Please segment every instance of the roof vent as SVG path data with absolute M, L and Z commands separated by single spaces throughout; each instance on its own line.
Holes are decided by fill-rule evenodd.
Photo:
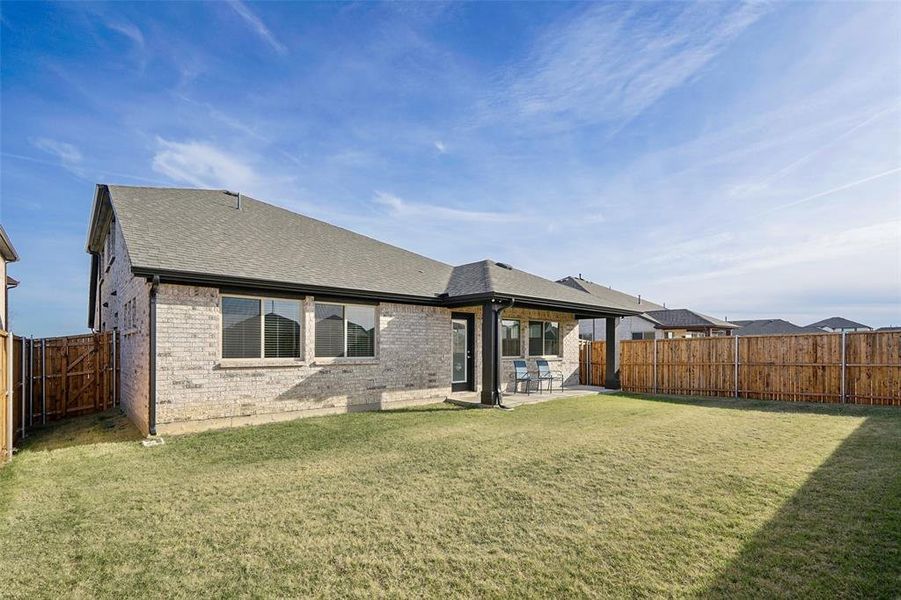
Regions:
M 242 205 L 242 194 L 239 192 L 235 192 L 228 190 L 223 190 L 224 194 L 232 196 L 236 198 L 236 209 L 241 211 Z
M 496 265 L 501 268 L 509 270 L 512 270 L 513 268 L 512 266 L 506 263 L 501 262 L 497 262 Z

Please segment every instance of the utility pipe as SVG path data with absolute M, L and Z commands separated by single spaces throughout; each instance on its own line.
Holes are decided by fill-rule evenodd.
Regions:
M 152 280 L 149 297 L 150 302 L 149 317 L 149 395 L 148 402 L 149 406 L 148 425 L 149 435 L 156 436 L 156 341 L 157 329 L 156 325 L 157 303 L 157 295 L 160 282 L 159 276 L 155 275 Z

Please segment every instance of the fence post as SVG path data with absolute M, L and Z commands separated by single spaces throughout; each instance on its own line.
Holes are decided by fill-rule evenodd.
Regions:
M 734 394 L 735 398 L 739 398 L 739 336 L 734 336 L 734 381 L 735 389 Z
M 42 415 L 42 424 L 46 424 L 46 339 L 41 339 L 41 377 L 42 383 L 41 387 Z
M 13 336 L 12 332 L 8 332 L 4 342 L 6 346 L 6 363 L 4 366 L 5 372 L 4 376 L 6 380 L 5 404 L 4 409 L 8 415 L 5 423 L 7 442 L 8 459 L 11 460 L 13 455 L 15 428 L 13 417 L 14 390 L 15 390 L 13 375 L 13 361 L 14 353 Z
M 841 336 L 841 403 L 846 403 L 846 332 L 842 331 Z
M 653 342 L 653 393 L 656 394 L 658 393 L 657 372 L 657 358 L 658 354 L 656 333 Z
M 28 418 L 29 426 L 33 426 L 33 420 L 34 398 L 33 400 L 34 393 L 33 389 L 34 379 L 34 338 L 32 336 L 29 342 L 29 373 L 28 386 L 29 390 L 28 413 Z
M 19 338 L 20 344 L 21 374 L 21 393 L 20 397 L 21 405 L 21 438 L 24 439 L 26 429 L 25 420 L 26 398 L 25 400 L 26 386 L 26 338 L 22 337 Z

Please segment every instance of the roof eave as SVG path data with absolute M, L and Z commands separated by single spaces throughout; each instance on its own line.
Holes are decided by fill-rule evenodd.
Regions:
M 95 187 L 95 193 L 92 205 L 91 216 L 86 243 L 85 251 L 89 253 L 98 252 L 102 249 L 103 243 L 103 226 L 107 216 L 113 212 L 108 186 L 105 184 L 97 184 Z
M 453 297 L 429 296 L 343 288 L 306 284 L 261 280 L 214 274 L 167 270 L 148 267 L 132 266 L 132 272 L 135 276 L 149 278 L 159 276 L 161 283 L 167 283 L 281 292 L 298 294 L 353 298 L 372 301 L 383 301 L 447 307 L 458 307 L 494 301 L 514 300 L 518 306 L 523 306 L 564 311 L 576 314 L 578 318 L 590 318 L 635 315 L 639 312 L 619 308 L 594 306 L 518 295 L 487 293 Z
M 448 297 L 444 299 L 443 305 L 450 307 L 460 307 L 494 301 L 506 301 L 513 300 L 516 306 L 541 309 L 548 309 L 574 313 L 579 318 L 598 318 L 639 315 L 639 312 L 621 308 L 579 304 L 570 302 L 525 296 L 516 294 L 492 293 L 484 293 L 461 296 Z
M 0 225 L 0 254 L 7 263 L 19 261 L 19 256 L 11 242 L 2 225 Z
M 441 301 L 437 296 L 433 297 L 367 290 L 352 289 L 297 283 L 273 281 L 205 273 L 168 270 L 149 267 L 132 266 L 132 274 L 138 277 L 151 278 L 158 275 L 161 283 L 165 283 L 266 291 L 297 294 L 352 298 L 373 301 L 387 301 L 426 305 L 442 305 Z

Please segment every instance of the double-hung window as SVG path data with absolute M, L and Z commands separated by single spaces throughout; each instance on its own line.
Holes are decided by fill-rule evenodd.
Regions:
M 521 338 L 520 329 L 521 325 L 519 320 L 508 320 L 504 319 L 501 323 L 501 336 L 502 356 L 507 357 L 516 357 L 521 356 Z
M 296 300 L 257 298 L 234 296 L 222 296 L 222 358 L 299 358 L 301 354 L 301 302 Z
M 316 302 L 315 307 L 315 356 L 321 358 L 336 358 L 340 357 L 361 358 L 375 358 L 376 316 L 376 306 Z
M 551 321 L 529 321 L 529 356 L 555 356 L 559 355 L 559 323 Z

